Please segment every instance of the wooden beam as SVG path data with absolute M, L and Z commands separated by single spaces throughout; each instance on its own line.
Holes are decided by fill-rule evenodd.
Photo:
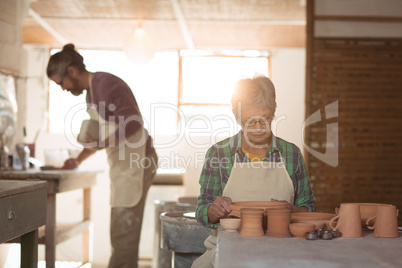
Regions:
M 315 0 L 307 0 L 306 13 L 306 23 L 307 21 L 306 30 L 306 72 L 305 95 L 305 120 L 309 117 L 311 113 L 310 104 L 311 100 L 310 97 L 311 93 L 310 86 L 311 88 L 312 72 L 312 62 L 314 38 L 314 21 L 315 15 L 314 17 Z M 305 129 L 303 131 L 304 137 L 303 141 L 305 144 L 309 144 L 309 131 Z M 309 154 L 305 148 L 303 149 L 306 166 L 308 167 L 309 158 Z
M 177 20 L 187 47 L 189 49 L 194 49 L 194 43 L 191 36 L 189 31 L 183 14 L 181 9 L 180 5 L 177 0 L 171 0 L 171 3 Z
M 36 13 L 33 9 L 30 8 L 29 11 L 29 15 L 32 16 L 33 19 L 45 29 L 61 43 L 64 44 L 68 43 L 67 39 L 65 38 L 59 33 L 50 25 L 43 19 L 42 19 L 40 15 Z

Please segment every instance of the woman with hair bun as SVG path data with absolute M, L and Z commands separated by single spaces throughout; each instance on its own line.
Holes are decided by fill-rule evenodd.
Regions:
M 101 72 L 92 73 L 86 70 L 83 57 L 76 51 L 74 44 L 66 44 L 61 51 L 51 56 L 48 63 L 47 70 L 48 77 L 76 97 L 86 91 L 87 110 L 92 120 L 97 121 L 99 126 L 98 138 L 93 136 L 90 132 L 82 133 L 86 140 L 80 140 L 84 148 L 77 158 L 71 158 L 65 161 L 63 169 L 75 169 L 86 159 L 98 150 L 106 149 L 110 170 L 111 192 L 110 200 L 111 208 L 110 234 L 112 251 L 109 263 L 109 268 L 138 267 L 138 251 L 145 201 L 148 190 L 156 173 L 158 162 L 158 158 L 153 145 L 152 139 L 143 125 L 143 119 L 135 98 L 131 89 L 122 79 L 109 73 Z

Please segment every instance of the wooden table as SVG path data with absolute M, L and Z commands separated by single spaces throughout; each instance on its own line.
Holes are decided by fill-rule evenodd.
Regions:
M 0 180 L 0 243 L 6 242 L 15 238 L 20 237 L 21 243 L 21 267 L 25 268 L 30 267 L 37 267 L 38 259 L 38 228 L 46 223 L 46 200 L 47 186 L 46 182 L 34 182 L 22 181 Z
M 56 259 L 55 252 L 56 245 L 78 234 L 83 234 L 83 263 L 90 262 L 90 245 L 89 241 L 90 237 L 91 211 L 91 188 L 96 182 L 96 175 L 101 171 L 73 170 L 61 170 L 43 171 L 31 169 L 24 171 L 0 171 L 0 180 L 38 180 L 47 182 L 47 210 L 46 225 L 44 231 L 39 230 L 39 243 L 45 245 L 46 268 L 54 268 Z M 56 194 L 78 189 L 83 189 L 83 217 L 82 221 L 73 224 L 63 225 L 59 223 L 56 224 Z
M 372 231 L 364 230 L 362 238 L 338 238 L 331 240 L 308 240 L 299 238 L 243 237 L 237 233 L 232 233 L 224 231 L 219 226 L 218 235 L 218 241 L 216 259 L 217 268 L 245 268 L 249 267 L 256 268 L 277 267 L 286 268 L 315 267 L 319 268 L 324 267 L 363 267 L 367 268 L 390 267 L 402 267 L 402 233 L 399 231 L 399 238 L 375 238 Z

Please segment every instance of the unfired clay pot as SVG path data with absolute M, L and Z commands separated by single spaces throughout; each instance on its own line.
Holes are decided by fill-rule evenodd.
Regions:
M 377 209 L 378 206 L 385 205 L 390 205 L 392 204 L 373 203 L 356 203 L 359 204 L 360 209 L 361 223 L 362 227 L 367 227 L 366 224 L 367 219 L 374 217 L 376 213 Z M 338 214 L 339 208 L 335 208 L 335 213 Z
M 264 236 L 263 223 L 263 221 L 264 209 L 243 208 L 240 210 L 241 214 L 241 228 L 240 235 L 243 236 Z
M 231 210 L 229 214 L 229 217 L 234 217 L 241 218 L 240 209 L 245 208 L 264 209 L 263 226 L 264 232 L 267 228 L 267 224 L 266 209 L 271 208 L 286 208 L 286 202 L 280 201 L 272 201 L 274 202 L 268 201 L 243 201 L 241 202 L 232 202 L 230 205 Z
M 267 209 L 267 229 L 266 236 L 273 237 L 290 237 L 291 235 L 289 230 L 290 218 L 290 210 L 286 208 L 287 209 Z
M 276 201 L 272 202 L 268 201 L 246 201 L 242 202 L 232 202 L 230 205 L 231 212 L 230 212 L 228 217 L 233 216 L 240 218 L 241 217 L 240 210 L 240 209 L 245 208 L 263 209 L 264 211 L 269 208 L 275 208 L 277 207 L 286 208 L 286 202 Z
M 368 219 L 366 223 L 367 223 L 367 228 L 374 231 L 374 237 L 390 238 L 394 238 L 398 237 L 398 226 L 397 217 L 399 213 L 395 206 L 391 205 L 378 205 L 377 208 L 376 215 L 373 217 Z M 374 225 L 369 225 L 374 221 L 375 221 Z
M 294 223 L 306 223 L 313 224 L 315 225 L 315 229 L 324 229 L 322 230 L 330 229 L 328 228 L 326 223 L 328 222 L 329 224 L 329 221 L 325 221 L 311 220 L 295 220 L 291 222 Z
M 291 221 L 324 221 L 329 220 L 336 216 L 337 215 L 333 213 L 317 212 L 296 212 L 291 214 Z
M 362 232 L 360 212 L 359 203 L 342 203 L 340 207 L 338 215 L 330 220 L 330 228 L 338 230 L 341 234 L 342 237 L 355 238 L 362 236 Z

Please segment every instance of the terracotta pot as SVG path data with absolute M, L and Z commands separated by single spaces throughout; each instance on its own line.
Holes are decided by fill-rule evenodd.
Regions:
M 315 229 L 321 229 L 325 230 L 328 229 L 326 223 L 327 222 L 329 223 L 329 221 L 324 221 L 312 220 L 294 220 L 296 221 L 292 221 L 292 223 L 308 223 L 313 224 L 315 225 Z
M 336 216 L 337 215 L 333 213 L 315 212 L 296 212 L 291 214 L 291 220 L 292 222 L 297 221 L 322 221 L 329 220 Z
M 331 229 L 335 229 L 340 231 L 342 237 L 355 238 L 362 236 L 362 232 L 360 212 L 359 203 L 342 203 L 340 207 L 338 215 L 331 219 L 329 224 Z
M 241 218 L 241 215 L 240 210 L 243 208 L 249 208 L 262 209 L 264 210 L 263 225 L 264 232 L 267 228 L 267 224 L 266 209 L 271 208 L 285 208 L 287 207 L 286 202 L 280 201 L 272 201 L 274 202 L 268 201 L 243 201 L 241 202 L 232 202 L 230 205 L 231 210 L 229 214 L 229 217 L 234 217 Z
M 398 226 L 397 217 L 399 213 L 395 206 L 391 205 L 378 205 L 377 208 L 376 214 L 374 217 L 367 219 L 366 223 L 368 229 L 373 230 L 374 228 L 374 237 L 390 238 L 394 238 L 398 237 Z M 374 221 L 375 221 L 374 226 L 369 224 Z
M 241 214 L 241 228 L 240 235 L 243 236 L 264 236 L 263 223 L 263 221 L 264 209 L 243 208 L 240 210 Z
M 366 223 L 367 219 L 374 217 L 376 213 L 377 209 L 378 206 L 383 205 L 390 205 L 392 204 L 373 203 L 356 203 L 359 204 L 360 208 L 361 223 L 362 227 L 367 227 Z M 338 214 L 339 208 L 335 208 L 335 213 Z
M 315 225 L 310 223 L 291 223 L 289 226 L 290 231 L 292 235 L 298 238 L 305 238 L 306 231 L 307 232 L 313 232 L 315 229 Z
M 244 208 L 248 208 L 263 209 L 264 211 L 269 208 L 273 208 L 277 207 L 286 208 L 286 202 L 278 201 L 271 202 L 269 201 L 245 201 L 243 202 L 232 202 L 230 205 L 231 212 L 229 213 L 229 217 L 232 216 L 240 218 L 240 216 L 241 218 L 240 209 Z
M 267 209 L 267 229 L 266 236 L 273 237 L 290 237 L 291 235 L 289 230 L 290 218 L 290 210 L 288 209 Z
M 220 224 L 223 228 L 225 231 L 232 232 L 237 232 L 240 227 L 241 223 L 241 219 L 237 218 L 221 218 L 220 220 Z

